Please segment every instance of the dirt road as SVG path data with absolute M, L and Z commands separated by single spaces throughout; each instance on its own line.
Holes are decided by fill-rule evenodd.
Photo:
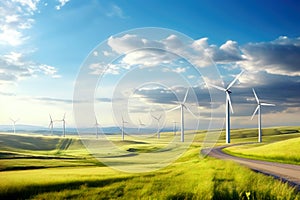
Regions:
M 285 164 L 272 162 L 262 161 L 244 158 L 237 157 L 230 155 L 227 154 L 222 151 L 223 147 L 224 148 L 229 146 L 222 146 L 220 147 L 216 147 L 211 149 L 206 149 L 202 150 L 202 154 L 221 159 L 228 160 L 232 160 L 242 165 L 246 166 L 255 171 L 268 175 L 270 175 L 281 180 L 289 183 L 292 185 L 297 187 L 300 192 L 300 165 Z

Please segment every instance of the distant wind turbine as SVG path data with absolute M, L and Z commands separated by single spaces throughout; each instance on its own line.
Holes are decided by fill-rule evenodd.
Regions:
M 258 142 L 262 143 L 262 137 L 261 122 L 261 106 L 275 106 L 275 104 L 272 104 L 260 102 L 260 101 L 254 89 L 252 89 L 253 91 L 253 93 L 257 102 L 257 106 L 251 118 L 251 120 L 252 120 L 257 112 L 258 112 Z
M 63 137 L 65 137 L 65 123 L 66 125 L 65 118 L 66 114 L 65 112 L 62 120 L 61 120 L 63 123 Z
M 141 127 L 145 127 L 146 125 L 143 123 L 142 122 L 139 118 L 139 120 L 138 133 L 140 133 L 140 131 Z
M 217 89 L 225 92 L 226 96 L 226 142 L 227 144 L 230 143 L 230 109 L 233 114 L 232 102 L 231 104 L 230 94 L 232 93 L 230 89 L 236 82 L 244 72 L 243 70 L 241 73 L 237 75 L 233 81 L 227 86 L 227 88 L 220 87 L 215 85 L 209 84 L 208 85 Z
M 155 116 L 151 114 L 151 115 L 157 122 L 157 137 L 159 140 L 160 136 L 160 126 L 159 128 L 160 122 L 162 115 L 161 115 L 158 117 Z
M 96 137 L 98 140 L 98 128 L 99 124 L 96 117 L 95 116 L 95 121 L 96 133 Z
M 173 124 L 174 124 L 173 129 L 174 135 L 176 135 L 177 130 L 177 126 L 176 126 L 178 122 L 174 121 Z
M 18 123 L 19 119 L 15 120 L 12 118 L 9 119 L 13 122 L 13 130 L 15 135 L 16 131 L 16 127 L 15 129 L 16 123 L 17 121 Z
M 187 89 L 186 93 L 182 102 L 178 102 L 179 104 L 179 105 L 172 109 L 167 111 L 168 112 L 170 112 L 176 110 L 180 108 L 181 110 L 181 142 L 184 142 L 184 109 L 185 109 L 189 112 L 196 118 L 198 118 L 198 117 L 194 115 L 194 114 L 185 104 L 186 100 L 188 95 L 189 89 Z
M 124 141 L 125 134 L 124 129 L 124 127 L 125 123 L 129 123 L 128 122 L 124 120 L 123 115 L 122 118 L 122 140 Z
M 49 113 L 50 121 L 49 127 L 51 131 L 51 137 L 53 134 L 53 122 L 54 122 L 50 114 Z

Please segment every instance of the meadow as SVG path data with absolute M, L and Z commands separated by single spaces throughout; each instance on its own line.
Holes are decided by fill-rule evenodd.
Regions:
M 152 172 L 140 173 L 131 173 L 121 172 L 106 166 L 91 156 L 90 152 L 86 149 L 78 137 L 63 137 L 26 134 L 13 134 L 0 133 L 0 199 L 300 199 L 300 195 L 294 188 L 271 177 L 256 173 L 244 167 L 230 161 L 224 161 L 199 155 L 204 136 L 203 132 L 199 132 L 188 150 L 179 158 L 168 166 Z M 299 137 L 299 127 L 265 128 L 264 143 L 256 144 L 257 148 L 278 143 L 284 143 Z M 149 143 L 135 142 L 128 139 L 123 142 L 112 136 L 112 140 L 117 141 L 125 150 L 134 151 L 136 154 L 155 151 L 161 147 Z M 232 131 L 232 142 L 236 143 L 245 142 L 256 142 L 257 129 L 239 129 Z M 163 133 L 160 144 L 164 143 L 164 138 L 172 137 L 172 133 Z M 223 132 L 217 145 L 224 145 L 224 136 Z
M 272 137 L 266 137 L 265 142 L 261 143 L 254 143 L 248 144 L 229 147 L 223 150 L 227 153 L 241 157 L 277 162 L 293 164 L 297 164 L 300 165 L 300 150 L 299 146 L 300 142 L 300 137 L 293 138 L 293 133 L 299 133 L 300 127 L 293 127 L 295 128 L 290 128 L 280 132 L 280 134 Z M 292 137 L 288 139 L 290 137 L 285 137 L 286 140 L 278 140 L 279 136 L 283 137 L 287 135 Z

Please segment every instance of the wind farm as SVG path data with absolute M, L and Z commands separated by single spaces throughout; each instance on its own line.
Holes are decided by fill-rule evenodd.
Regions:
M 132 1 L 85 1 L 63 0 L 51 1 L 29 0 L 8 0 L 0 2 L 0 199 L 59 199 L 103 199 L 216 200 L 239 199 L 243 200 L 270 199 L 300 200 L 300 59 L 300 2 L 293 0 L 287 2 L 229 1 L 220 1 L 216 4 L 209 1 Z

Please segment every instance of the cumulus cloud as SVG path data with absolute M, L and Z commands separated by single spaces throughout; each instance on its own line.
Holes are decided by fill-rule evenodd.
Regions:
M 19 52 L 15 49 L 29 49 L 29 52 L 32 53 L 30 48 L 26 48 L 27 41 L 30 39 L 30 36 L 25 34 L 25 30 L 32 28 L 35 22 L 34 15 L 39 12 L 38 6 L 40 1 L 38 0 L 14 0 L 10 1 L 0 1 L 0 43 L 1 47 L 0 58 L 0 84 L 9 83 L 25 79 L 29 77 L 33 77 L 41 74 L 49 76 L 56 78 L 61 77 L 57 74 L 57 70 L 55 67 L 29 60 L 27 57 L 28 53 L 23 52 Z
M 1 1 L 0 6 L 0 45 L 18 46 L 24 43 L 30 37 L 23 34 L 23 30 L 31 28 L 34 22 L 33 15 L 38 11 L 37 7 L 39 0 L 15 0 L 11 1 Z
M 54 78 L 58 78 L 60 76 L 57 74 L 57 70 L 55 67 L 43 64 L 36 63 L 31 61 L 27 61 L 22 53 L 12 52 L 9 53 L 2 56 L 0 56 L 0 82 L 1 84 L 6 83 L 8 83 L 25 79 L 29 77 L 33 77 L 42 74 L 50 76 Z
M 265 71 L 270 74 L 277 74 L 291 76 L 300 76 L 300 59 L 299 61 L 300 53 L 300 38 L 291 39 L 287 37 L 280 37 L 275 40 L 270 42 L 252 43 L 246 45 L 241 49 L 244 53 L 247 60 L 241 63 L 240 62 L 241 66 L 250 71 L 258 72 L 259 71 Z

